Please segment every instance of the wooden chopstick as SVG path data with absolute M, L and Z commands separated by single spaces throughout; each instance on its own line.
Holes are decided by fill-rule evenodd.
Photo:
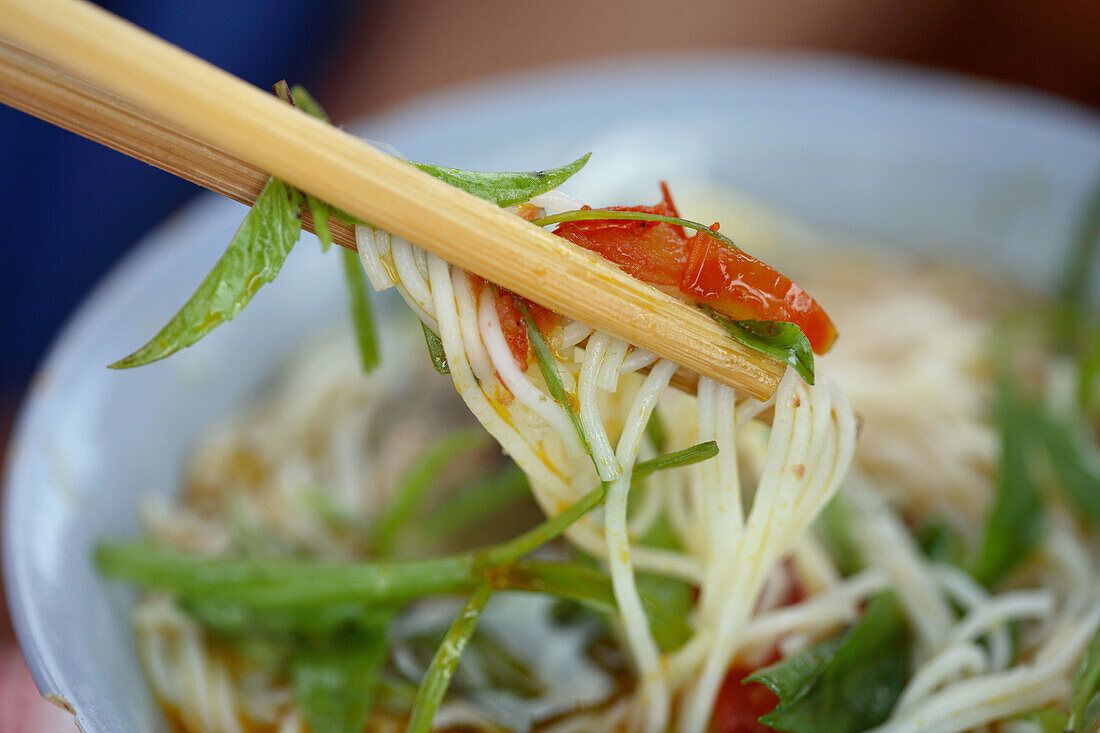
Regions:
M 4 101 L 240 201 L 251 202 L 269 173 L 405 238 L 455 264 L 549 308 L 677 362 L 687 368 L 762 398 L 772 394 L 785 368 L 782 363 L 732 341 L 719 325 L 697 310 L 629 276 L 601 258 L 485 202 L 449 186 L 331 126 L 307 116 L 266 93 L 96 7 L 77 0 L 0 0 L 1 82 L 19 90 L 19 101 L 4 91 Z M 351 244 L 350 230 L 341 231 L 342 244 Z

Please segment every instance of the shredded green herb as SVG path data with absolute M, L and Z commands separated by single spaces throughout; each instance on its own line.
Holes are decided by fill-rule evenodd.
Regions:
M 380 362 L 380 352 L 378 346 L 370 299 L 358 255 L 351 250 L 340 249 L 348 292 L 348 305 L 352 321 L 361 363 L 364 371 L 369 372 L 376 368 Z
M 910 659 L 908 633 L 899 602 L 892 593 L 883 593 L 872 599 L 862 620 L 841 638 L 825 642 L 807 651 L 758 671 L 745 680 L 763 683 L 779 696 L 780 702 L 773 712 L 760 718 L 762 722 L 778 730 L 802 733 L 825 731 L 832 733 L 857 733 L 871 728 L 885 720 L 894 706 L 907 679 Z
M 1040 412 L 1034 416 L 1034 426 L 1038 431 L 1046 449 L 1059 486 L 1071 505 L 1081 517 L 1090 522 L 1094 528 L 1100 528 L 1100 457 L 1094 444 L 1085 433 L 1083 427 L 1066 419 L 1059 419 L 1048 412 Z
M 780 321 L 734 320 L 722 315 L 706 304 L 698 304 L 700 309 L 725 328 L 733 339 L 748 347 L 784 362 L 793 367 L 807 384 L 813 385 L 815 377 L 814 356 L 808 339 L 799 327 L 792 323 Z
M 566 394 L 559 369 L 545 338 L 534 319 L 529 307 L 523 299 L 516 300 L 525 325 L 529 341 L 544 380 L 551 395 L 567 412 L 584 447 L 589 456 L 593 456 L 591 443 L 584 431 L 576 410 Z
M 997 425 L 1000 436 L 1000 459 L 993 503 L 985 521 L 981 545 L 969 563 L 969 573 L 989 587 L 997 582 L 1023 562 L 1039 544 L 1043 530 L 1044 506 L 1032 469 L 1032 455 L 1034 447 L 1032 428 L 1035 414 L 1015 386 L 1006 371 L 998 379 L 996 413 Z
M 440 180 L 466 192 L 504 207 L 525 202 L 534 196 L 550 191 L 574 175 L 586 164 L 590 157 L 589 153 L 560 168 L 531 172 L 477 172 L 421 163 L 412 163 L 419 169 Z
M 542 227 L 558 223 L 595 220 L 634 220 L 665 223 L 690 228 L 706 234 L 728 246 L 734 249 L 739 249 L 732 239 L 704 224 L 682 218 L 645 212 L 627 211 L 612 211 L 597 209 L 581 209 L 562 212 L 532 220 L 533 224 Z
M 300 234 L 302 199 L 298 191 L 271 177 L 265 186 L 226 250 L 191 298 L 149 342 L 133 353 L 110 365 L 112 369 L 130 368 L 162 359 L 196 342 L 219 325 L 236 317 L 252 298 L 260 287 L 274 279 Z
M 492 591 L 488 584 L 482 584 L 474 591 L 441 642 L 418 690 L 405 733 L 430 733 L 435 713 L 440 704 L 464 650 L 474 632 L 478 621 Z
M 362 268 L 357 253 L 342 248 L 341 252 L 343 268 L 348 294 L 348 304 L 361 361 L 364 371 L 369 372 L 378 366 L 380 358 L 370 299 L 364 279 Z M 313 221 L 315 234 L 321 242 L 323 251 L 327 251 L 333 242 L 328 223 L 333 207 L 310 194 L 304 193 Z M 287 91 L 285 81 L 276 86 L 276 93 L 284 99 L 314 117 L 326 122 L 330 121 L 327 114 L 311 95 L 299 84 Z

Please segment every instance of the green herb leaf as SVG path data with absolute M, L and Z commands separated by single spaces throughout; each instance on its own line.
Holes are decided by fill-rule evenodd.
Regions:
M 364 279 L 364 274 L 357 253 L 347 249 L 341 249 L 348 294 L 348 304 L 355 332 L 357 346 L 364 371 L 369 372 L 378 366 L 380 359 L 373 319 L 370 299 Z
M 1035 415 L 1018 392 L 1007 374 L 1002 374 L 998 381 L 996 416 L 1000 439 L 1001 454 L 995 494 L 991 508 L 986 518 L 982 543 L 969 564 L 970 574 L 987 586 L 994 584 L 1025 560 L 1039 544 L 1043 527 L 1044 508 L 1041 496 L 1031 470 L 1031 453 L 1034 446 L 1032 430 Z
M 449 366 L 444 348 L 440 337 L 433 331 L 425 323 L 421 322 L 425 340 L 432 363 L 437 372 L 441 374 L 450 374 Z
M 483 583 L 471 596 L 444 637 L 419 687 L 406 728 L 406 733 L 429 733 L 432 728 L 432 722 L 464 650 L 472 635 L 483 610 L 491 594 L 491 588 Z
M 275 86 L 275 92 L 281 98 L 314 117 L 329 123 L 329 117 L 312 96 L 301 85 L 296 85 L 292 88 L 288 88 L 284 79 Z M 333 242 L 328 223 L 332 207 L 323 201 L 307 193 L 306 200 L 313 222 L 315 234 L 321 242 L 322 251 L 327 251 Z
M 807 384 L 813 385 L 815 376 L 813 352 L 808 339 L 796 324 L 780 321 L 734 320 L 719 313 L 705 304 L 698 304 L 699 308 L 725 328 L 732 338 L 750 348 L 782 361 L 793 367 Z
M 271 177 L 264 187 L 227 249 L 194 294 L 173 318 L 141 349 L 110 365 L 114 369 L 135 367 L 164 358 L 196 342 L 217 326 L 235 317 L 252 298 L 260 287 L 275 278 L 287 256 L 300 235 L 302 198 L 298 191 Z
M 645 212 L 593 209 L 580 209 L 567 211 L 539 218 L 531 222 L 537 226 L 546 226 L 551 224 L 578 221 L 603 220 L 634 220 L 664 223 L 690 228 L 708 235 L 734 249 L 739 249 L 732 239 L 702 223 L 677 217 Z
M 374 226 L 369 223 L 334 206 L 328 205 L 330 216 L 350 226 Z
M 795 655 L 757 671 L 742 682 L 755 682 L 763 684 L 778 696 L 781 702 L 792 701 L 818 679 L 828 663 L 840 649 L 844 641 L 844 636 L 838 636 L 820 643 Z
M 326 643 L 303 646 L 292 662 L 291 677 L 296 705 L 311 730 L 326 733 L 360 733 L 369 715 L 379 680 L 379 671 L 387 651 L 386 630 L 382 628 L 360 628 L 338 635 Z
M 379 557 L 388 554 L 395 539 L 406 527 L 419 509 L 428 490 L 438 483 L 447 465 L 458 456 L 486 447 L 489 443 L 489 436 L 481 427 L 452 432 L 430 444 L 415 460 L 413 465 L 401 478 L 387 505 L 378 516 L 372 535 L 372 548 Z
M 1066 726 L 1067 730 L 1082 733 L 1094 730 L 1100 718 L 1100 630 L 1099 628 L 1078 664 L 1074 677 L 1070 716 Z
M 1070 502 L 1081 516 L 1091 522 L 1094 527 L 1100 528 L 1100 458 L 1094 445 L 1090 444 L 1088 437 L 1080 427 L 1064 420 L 1060 420 L 1048 413 L 1042 413 L 1034 423 L 1040 432 L 1060 487 Z
M 303 86 L 295 84 L 290 90 L 290 98 L 295 106 L 316 118 L 329 122 L 330 118 L 321 106 L 309 93 Z
M 328 204 L 309 194 L 306 194 L 306 199 L 313 223 L 314 232 L 320 241 L 323 252 L 327 252 L 333 243 L 333 239 L 328 225 L 331 209 Z
M 855 733 L 869 729 L 885 720 L 896 703 L 907 677 L 910 653 L 907 630 L 899 603 L 892 593 L 883 593 L 872 600 L 863 619 L 837 643 L 827 642 L 799 655 L 759 671 L 746 680 L 763 683 L 779 695 L 781 701 L 774 711 L 759 720 L 775 729 L 797 733 L 814 733 L 825 730 L 835 733 Z
M 589 153 L 562 167 L 550 170 L 530 172 L 485 172 L 469 171 L 421 163 L 413 163 L 416 167 L 432 176 L 466 192 L 504 207 L 528 201 L 532 197 L 554 189 L 576 173 L 586 164 L 591 154 Z

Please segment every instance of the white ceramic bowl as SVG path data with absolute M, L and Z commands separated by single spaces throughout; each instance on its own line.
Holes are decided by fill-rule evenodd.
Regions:
M 1090 182 L 1100 169 L 1100 120 L 1089 112 L 1043 96 L 966 80 L 827 57 L 707 56 L 638 58 L 600 66 L 564 67 L 448 90 L 368 121 L 357 128 L 365 136 L 390 143 L 414 159 L 480 169 L 528 169 L 558 165 L 591 149 L 592 163 L 567 189 L 596 203 L 655 200 L 657 179 L 707 181 L 748 194 L 812 223 L 918 248 L 960 247 L 972 261 L 997 263 L 1033 286 L 1051 281 Z M 276 284 L 264 288 L 241 318 L 168 361 L 127 372 L 110 372 L 104 366 L 141 343 L 184 301 L 223 248 L 243 215 L 243 208 L 212 195 L 201 199 L 164 224 L 102 282 L 58 336 L 28 395 L 11 444 L 6 479 L 3 560 L 7 594 L 18 636 L 40 691 L 69 702 L 84 733 L 120 733 L 164 729 L 135 661 L 128 614 L 133 592 L 97 576 L 89 560 L 96 540 L 131 536 L 138 531 L 135 507 L 141 495 L 174 492 L 188 448 L 203 426 L 254 397 L 282 359 L 312 331 L 344 317 L 336 258 L 319 256 L 311 242 L 300 243 Z

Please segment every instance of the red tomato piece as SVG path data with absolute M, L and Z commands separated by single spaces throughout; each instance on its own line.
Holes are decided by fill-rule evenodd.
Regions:
M 538 328 L 548 340 L 554 328 L 560 324 L 560 318 L 558 314 L 537 304 L 533 303 L 510 291 L 497 287 L 491 297 L 504 335 L 514 359 L 521 370 L 526 371 L 529 364 L 529 337 L 519 306 L 521 302 L 526 303 Z M 478 277 L 471 275 L 475 291 L 484 294 L 485 281 Z
M 688 257 L 679 285 L 681 291 L 697 302 L 706 303 L 731 318 L 792 322 L 801 328 L 815 353 L 825 353 L 836 338 L 836 329 L 824 310 L 804 290 L 773 268 L 740 250 L 734 249 L 704 232 L 699 232 L 688 242 Z
M 778 703 L 778 697 L 764 685 L 756 682 L 742 684 L 742 680 L 752 674 L 755 670 L 735 664 L 728 672 L 719 691 L 711 719 L 711 733 L 769 733 L 772 729 L 758 721 L 760 717 L 771 712 Z
M 702 232 L 688 239 L 682 227 L 665 223 L 628 220 L 590 220 L 561 223 L 554 233 L 606 258 L 634 277 L 657 286 L 674 287 L 696 303 L 705 303 L 731 318 L 792 322 L 801 327 L 816 354 L 825 353 L 835 340 L 836 330 L 826 313 L 804 290 L 765 263 Z M 612 207 L 606 211 L 633 211 L 679 217 L 666 184 L 662 183 L 663 200 L 654 206 Z
M 493 297 L 494 303 L 504 336 L 517 363 L 523 371 L 527 370 L 529 341 L 525 324 L 518 306 L 517 296 L 507 290 L 499 289 Z
M 665 223 L 633 220 L 591 220 L 561 223 L 554 233 L 613 262 L 630 275 L 652 284 L 674 287 L 679 284 L 686 259 L 686 246 L 688 242 L 682 227 Z M 612 207 L 603 210 L 641 212 L 675 217 L 679 215 L 666 186 L 662 182 L 663 200 L 654 206 Z

